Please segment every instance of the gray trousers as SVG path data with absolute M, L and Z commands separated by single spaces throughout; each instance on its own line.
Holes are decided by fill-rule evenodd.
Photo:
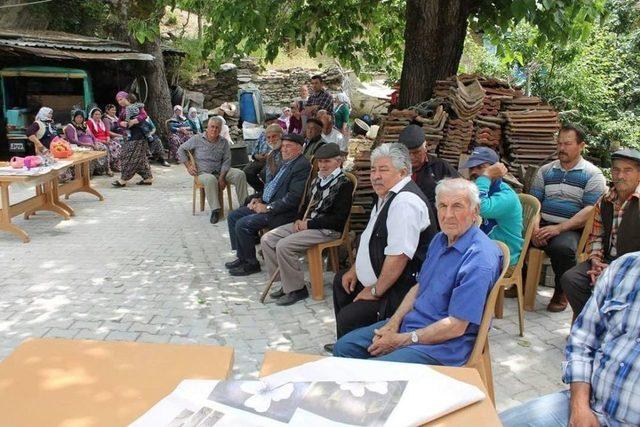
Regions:
M 591 267 L 591 261 L 587 260 L 566 271 L 561 278 L 561 286 L 574 312 L 574 318 L 579 315 L 591 296 L 593 291 L 593 287 L 590 276 L 587 274 Z
M 197 177 L 204 186 L 206 197 L 209 205 L 212 210 L 220 209 L 220 205 L 218 195 L 219 190 L 218 185 L 218 179 L 214 174 L 202 173 Z M 232 184 L 235 186 L 237 198 L 239 203 L 241 205 L 248 196 L 247 182 L 245 174 L 240 169 L 230 168 L 226 175 L 227 185 Z
M 322 229 L 305 230 L 293 233 L 293 223 L 289 223 L 270 231 L 261 237 L 261 247 L 265 260 L 268 275 L 271 276 L 279 266 L 279 276 L 284 292 L 289 293 L 301 289 L 305 286 L 304 275 L 299 257 L 305 254 L 307 249 L 313 245 L 337 239 L 341 235 L 337 231 Z

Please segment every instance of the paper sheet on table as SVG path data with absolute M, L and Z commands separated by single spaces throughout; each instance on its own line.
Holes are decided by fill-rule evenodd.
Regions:
M 445 376 L 423 365 L 329 358 L 299 366 L 264 378 L 260 381 L 231 381 L 185 380 L 172 392 L 131 425 L 135 427 L 168 426 L 174 427 L 237 426 L 269 426 L 298 425 L 308 427 L 317 425 L 328 426 L 417 426 L 483 399 L 485 395 L 477 388 Z

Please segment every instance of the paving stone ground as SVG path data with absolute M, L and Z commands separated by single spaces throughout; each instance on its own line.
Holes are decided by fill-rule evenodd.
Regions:
M 242 278 L 229 277 L 223 263 L 234 258 L 228 243 L 226 222 L 209 225 L 209 211 L 191 216 L 191 179 L 180 165 L 168 169 L 154 167 L 155 183 L 150 187 L 133 185 L 122 189 L 111 188 L 109 178 L 96 177 L 93 184 L 106 196 L 104 203 L 87 194 L 72 195 L 69 203 L 78 214 L 67 222 L 51 213 L 41 212 L 28 221 L 17 217 L 14 222 L 27 231 L 33 240 L 26 245 L 11 234 L 0 234 L 0 360 L 28 337 L 40 337 L 229 345 L 235 348 L 234 376 L 238 378 L 256 378 L 265 350 L 273 349 L 323 355 L 322 344 L 335 341 L 335 329 L 329 274 L 325 276 L 325 301 L 307 300 L 289 307 L 259 304 L 258 297 L 266 279 L 265 273 Z M 552 290 L 543 286 L 539 291 L 536 313 L 526 312 L 525 338 L 519 338 L 515 300 L 506 299 L 504 319 L 494 320 L 490 338 L 497 406 L 502 410 L 534 397 L 561 389 L 561 361 L 570 323 L 570 313 L 549 314 L 544 309 Z M 32 193 L 33 189 L 16 187 L 14 202 Z

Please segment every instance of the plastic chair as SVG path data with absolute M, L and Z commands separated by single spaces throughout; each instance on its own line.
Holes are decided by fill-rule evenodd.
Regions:
M 519 197 L 522 207 L 523 213 L 523 246 L 517 264 L 506 273 L 500 284 L 502 288 L 498 295 L 498 299 L 496 303 L 495 317 L 501 319 L 503 316 L 504 291 L 515 285 L 517 292 L 520 337 L 524 335 L 524 307 L 523 284 L 522 270 L 529 246 L 534 226 L 539 220 L 539 214 L 541 207 L 540 202 L 533 196 L 525 194 L 520 194 Z
M 192 214 L 196 215 L 196 201 L 198 191 L 201 199 L 199 201 L 200 212 L 203 212 L 205 208 L 205 192 L 204 185 L 199 180 L 197 174 L 194 177 L 192 203 Z M 224 219 L 224 201 L 223 192 L 218 191 L 218 199 L 220 206 L 220 212 L 219 219 Z M 226 188 L 229 210 L 232 210 L 232 202 L 231 185 L 227 184 Z M 187 151 L 189 162 L 195 166 L 197 172 L 197 165 L 191 152 L 192 151 Z
M 535 247 L 530 247 L 527 256 L 527 275 L 525 283 L 524 296 L 524 308 L 528 311 L 534 311 L 535 307 L 535 301 L 543 263 L 547 256 L 543 250 Z M 585 250 L 588 238 L 592 228 L 594 219 L 595 209 L 593 209 L 585 225 L 576 250 L 578 263 L 586 258 Z
M 353 265 L 353 255 L 351 249 L 351 240 L 349 234 L 350 213 L 345 223 L 341 237 L 335 240 L 314 245 L 307 249 L 307 257 L 308 261 L 312 295 L 313 300 L 320 300 L 324 299 L 324 286 L 322 254 L 325 249 L 329 249 L 329 259 L 333 271 L 337 273 L 339 268 L 338 249 L 340 246 L 345 245 L 347 249 L 350 264 Z M 345 172 L 345 174 L 353 184 L 353 188 L 352 197 L 357 189 L 357 178 L 351 173 Z
M 503 263 L 501 275 L 495 283 L 487 298 L 481 322 L 473 349 L 465 367 L 473 368 L 478 371 L 485 386 L 489 394 L 491 401 L 495 406 L 495 399 L 493 385 L 493 381 L 488 334 L 495 308 L 498 293 L 502 291 L 501 282 L 509 267 L 510 253 L 508 248 L 504 243 L 496 241 L 502 252 L 503 256 Z

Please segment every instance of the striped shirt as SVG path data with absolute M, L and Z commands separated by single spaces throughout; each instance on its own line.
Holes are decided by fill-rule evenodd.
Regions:
M 585 207 L 594 205 L 598 199 L 604 192 L 606 188 L 606 181 L 600 169 L 583 158 L 571 170 L 565 170 L 561 167 L 559 159 L 541 167 L 534 180 L 530 193 L 541 201 L 541 218 L 547 223 L 557 224 L 568 220 Z
M 614 261 L 602 274 L 595 285 L 593 294 L 573 325 L 566 348 L 563 381 L 568 384 L 574 382 L 585 382 L 591 385 L 591 408 L 599 418 L 601 425 L 615 426 L 622 425 L 640 425 L 640 251 L 626 254 Z
M 588 251 L 589 255 L 589 259 L 595 259 L 602 262 L 605 258 L 605 255 L 609 255 L 612 259 L 617 256 L 616 248 L 618 227 L 619 227 L 624 213 L 630 201 L 634 198 L 640 199 L 640 185 L 625 201 L 618 200 L 618 196 L 614 186 L 597 203 L 595 206 L 594 220 L 592 230 L 589 236 Z M 603 199 L 613 204 L 613 218 L 610 236 L 610 254 L 604 254 L 605 248 L 602 246 L 607 242 L 603 242 L 604 230 L 602 221 L 601 206 Z

